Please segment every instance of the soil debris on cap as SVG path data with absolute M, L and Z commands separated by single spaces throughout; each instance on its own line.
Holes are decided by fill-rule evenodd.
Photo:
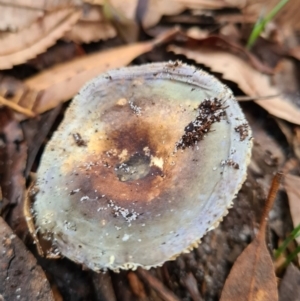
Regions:
M 240 134 L 240 141 L 243 141 L 248 137 L 249 133 L 249 125 L 248 123 L 244 123 L 240 125 L 236 127 L 235 126 L 235 131 Z
M 176 143 L 176 148 L 184 149 L 188 147 L 195 146 L 199 141 L 203 139 L 205 135 L 209 133 L 212 124 L 216 122 L 220 122 L 221 118 L 225 115 L 225 110 L 224 103 L 220 100 L 216 98 L 211 99 L 206 99 L 199 105 L 198 110 L 199 111 L 198 115 L 194 121 L 188 124 L 185 128 L 185 132 L 179 142 Z

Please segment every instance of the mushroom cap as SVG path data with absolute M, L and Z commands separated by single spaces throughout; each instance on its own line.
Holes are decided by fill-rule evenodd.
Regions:
M 96 271 L 110 269 L 134 269 L 139 266 L 146 268 L 160 265 L 197 246 L 204 234 L 217 226 L 227 212 L 246 177 L 246 169 L 250 159 L 251 145 L 250 130 L 241 109 L 228 88 L 206 72 L 178 62 L 168 62 L 123 68 L 110 71 L 95 78 L 85 85 L 74 99 L 65 114 L 64 119 L 45 149 L 37 174 L 36 188 L 40 191 L 34 196 L 33 207 L 36 227 L 41 238 L 48 239 L 61 254 Z M 211 120 L 211 116 L 202 120 L 199 116 L 199 105 L 210 99 L 213 106 L 213 99 L 222 103 L 220 118 L 214 122 L 194 144 L 182 146 L 182 140 L 191 122 Z

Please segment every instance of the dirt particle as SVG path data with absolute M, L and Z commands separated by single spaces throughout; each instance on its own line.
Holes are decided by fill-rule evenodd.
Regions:
M 79 133 L 73 133 L 72 135 L 74 139 L 76 144 L 78 145 L 76 146 L 86 146 L 86 142 L 84 141 Z
M 131 109 L 137 116 L 140 116 L 142 112 L 141 108 L 134 104 L 133 101 L 130 101 L 128 102 Z
M 130 210 L 120 206 L 118 206 L 111 200 L 109 200 L 109 205 L 113 211 L 113 213 L 115 217 L 119 217 L 119 216 L 124 218 L 126 222 L 127 222 L 131 225 L 130 223 L 138 218 L 139 214 L 134 209 Z
M 240 141 L 244 141 L 248 135 L 249 133 L 249 125 L 246 123 L 244 123 L 240 125 L 236 127 L 235 126 L 235 130 L 238 134 L 239 132 L 240 137 Z
M 80 191 L 80 188 L 76 189 L 75 189 L 70 192 L 70 195 L 73 195 Z
M 228 160 L 223 160 L 221 163 L 222 166 L 229 165 L 227 166 L 231 166 L 235 169 L 239 169 L 239 164 L 231 159 L 226 159 Z

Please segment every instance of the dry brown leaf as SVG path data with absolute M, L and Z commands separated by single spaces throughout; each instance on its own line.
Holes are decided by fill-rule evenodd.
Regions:
M 244 1 L 236 0 L 150 0 L 146 1 L 145 0 L 146 6 L 145 12 L 142 17 L 142 24 L 145 29 L 152 27 L 158 23 L 162 16 L 166 15 L 168 16 L 180 14 L 182 12 L 186 9 L 208 10 L 212 10 L 219 9 L 226 7 L 244 7 Z M 117 9 L 123 12 L 128 19 L 133 20 L 138 1 L 135 0 L 133 1 L 110 0 L 109 2 Z M 92 4 L 104 4 L 105 0 L 85 0 Z
M 220 301 L 274 301 L 278 300 L 277 285 L 273 263 L 266 245 L 265 239 L 265 235 L 267 223 L 267 216 L 274 202 L 280 183 L 282 177 L 282 173 L 277 173 L 273 180 L 263 214 L 259 231 L 256 237 L 237 259 L 232 268 L 223 288 Z
M 105 0 L 82 0 L 86 3 L 88 3 L 94 5 L 103 5 Z
M 119 0 L 112 1 L 110 0 L 105 0 L 103 8 L 103 12 L 105 16 L 108 20 L 112 22 L 117 31 L 119 36 L 127 43 L 133 43 L 138 41 L 139 31 L 139 27 L 135 17 L 136 13 L 137 1 L 122 1 L 122 6 Z
M 188 28 L 186 32 L 185 33 L 189 38 L 196 39 L 198 40 L 207 38 L 209 36 L 210 32 L 208 29 L 202 29 L 196 26 L 194 26 L 189 28 Z
M 112 24 L 105 20 L 101 7 L 97 6 L 93 6 L 88 4 L 86 4 L 82 7 L 80 20 L 72 27 L 70 31 L 66 32 L 64 36 L 65 39 L 74 41 L 76 43 L 86 43 L 95 42 L 101 40 L 106 40 L 112 38 L 116 36 L 116 31 Z
M 54 67 L 26 80 L 25 83 L 30 90 L 30 98 L 34 96 L 34 100 L 38 100 L 34 105 L 34 112 L 39 114 L 57 106 L 60 102 L 65 101 L 71 98 L 77 93 L 84 83 L 96 76 L 111 69 L 127 65 L 129 63 L 136 57 L 151 50 L 154 46 L 154 42 L 144 42 L 116 48 L 82 57 Z M 28 108 L 29 99 L 24 99 L 23 106 Z
M 228 14 L 228 12 L 217 14 L 216 19 L 221 23 L 225 22 L 234 23 L 254 23 L 260 18 L 267 15 L 278 3 L 278 0 L 270 0 L 266 1 L 260 0 L 176 0 L 180 3 L 184 3 L 188 8 L 193 9 L 203 9 L 203 5 L 202 2 L 207 5 L 207 9 L 212 9 L 210 10 L 218 9 L 226 7 L 234 7 L 242 10 L 242 13 L 232 13 Z M 280 26 L 290 27 L 294 30 L 300 28 L 300 21 L 298 16 L 299 2 L 298 0 L 290 0 L 279 12 L 272 21 L 274 21 Z
M 205 10 L 209 10 L 220 9 L 228 7 L 234 7 L 241 8 L 245 6 L 246 1 L 244 0 L 174 0 L 178 3 L 185 6 L 185 7 L 190 9 Z
M 184 55 L 190 59 L 192 59 L 199 63 L 210 67 L 213 72 L 218 72 L 223 74 L 224 79 L 230 80 L 237 83 L 242 90 L 248 95 L 254 98 L 259 98 L 260 96 L 273 95 L 278 95 L 268 99 L 254 101 L 270 113 L 275 116 L 293 123 L 300 125 L 300 109 L 290 102 L 283 95 L 279 95 L 280 92 L 276 87 L 271 85 L 271 77 L 265 74 L 263 74 L 254 69 L 244 61 L 235 55 L 227 52 L 203 47 L 195 49 L 178 47 L 179 46 L 171 45 L 167 49 L 177 54 Z
M 41 19 L 30 26 L 22 30 L 15 33 L 1 33 L 0 36 L 1 45 L 3 45 L 0 50 L 0 69 L 6 69 L 10 68 L 14 65 L 25 62 L 29 59 L 34 57 L 38 54 L 44 52 L 49 47 L 53 45 L 56 41 L 58 39 L 76 23 L 81 13 L 75 8 L 68 8 L 60 10 L 54 12 L 48 13 Z
M 134 20 L 135 19 L 136 11 L 138 4 L 139 0 L 109 0 L 108 2 L 117 10 L 121 12 L 123 16 L 130 20 Z
M 87 6 L 87 2 L 85 5 L 84 12 L 88 9 L 98 10 L 101 14 L 100 18 L 98 18 L 97 23 L 89 24 L 81 22 L 76 27 L 72 32 L 76 30 L 77 37 L 72 39 L 73 41 L 80 40 L 86 43 L 90 41 L 96 41 L 102 39 L 104 40 L 115 36 L 117 31 L 119 35 L 125 42 L 132 43 L 137 41 L 139 30 L 138 26 L 136 22 L 136 11 L 138 4 L 138 0 L 129 0 L 125 1 L 115 0 L 105 0 L 107 1 L 94 2 L 98 5 L 91 5 Z M 106 19 L 103 16 L 103 12 L 105 13 Z M 91 4 L 93 2 L 87 1 Z M 87 38 L 86 35 L 91 36 Z M 99 6 L 100 3 L 103 6 Z M 110 24 L 108 20 L 112 22 Z M 78 37 L 80 33 L 80 39 Z M 102 22 L 99 24 L 100 20 Z M 70 38 L 69 33 L 68 36 Z M 113 28 L 112 23 L 114 26 Z
M 54 1 L 48 0 L 44 1 L 24 0 L 0 0 L 0 30 L 3 31 L 13 31 L 13 32 L 21 30 L 27 27 L 31 24 L 44 16 L 46 12 L 57 10 L 65 8 L 71 8 L 78 7 L 82 5 L 82 0 L 68 0 Z
M 255 239 L 244 251 L 237 259 L 225 283 L 224 289 L 223 289 L 220 301 L 273 301 L 278 300 L 277 293 L 276 278 L 272 261 L 265 243 L 264 240 L 259 240 Z
M 144 28 L 149 28 L 157 24 L 163 15 L 175 15 L 180 13 L 185 10 L 185 6 L 175 0 L 148 0 L 147 7 L 145 14 L 143 17 L 142 24 Z
M 100 21 L 104 21 L 103 12 L 103 10 L 101 6 L 97 5 L 91 5 L 87 3 L 84 3 L 84 5 L 82 7 L 80 21 L 93 22 Z
M 81 57 L 65 63 L 55 66 L 24 81 L 24 86 L 21 87 L 22 94 L 15 90 L 16 95 L 11 100 L 21 106 L 33 111 L 37 114 L 40 114 L 55 107 L 60 103 L 73 97 L 86 82 L 96 76 L 111 69 L 125 66 L 138 56 L 152 50 L 154 46 L 161 44 L 173 38 L 179 32 L 176 30 L 171 30 L 162 34 L 152 41 L 136 43 L 131 45 L 123 46 Z M 19 120 L 25 119 L 25 116 L 18 116 Z
M 279 293 L 279 300 L 282 301 L 300 301 L 300 272 L 298 268 L 296 267 L 291 263 L 287 268 L 283 278 L 280 284 Z
M 300 127 L 296 126 L 294 128 L 294 133 L 292 142 L 292 146 L 294 151 L 295 156 L 300 160 Z
M 291 174 L 287 174 L 285 178 L 284 185 L 285 188 L 288 196 L 290 211 L 293 223 L 293 226 L 296 227 L 300 224 L 300 177 Z M 296 241 L 300 244 L 300 237 L 296 237 Z
M 294 30 L 300 29 L 299 8 L 299 0 L 290 0 L 279 12 L 274 19 L 278 24 L 284 26 L 288 26 Z M 251 0 L 246 3 L 243 13 L 249 16 L 253 16 L 253 20 L 257 20 L 261 15 L 263 11 L 265 16 L 268 13 L 278 4 L 278 0 L 270 0 L 266 1 L 256 0 Z
M 0 218 L 0 235 L 1 239 L 0 244 L 0 300 L 32 300 L 55 301 L 48 281 L 41 267 L 37 265 L 37 262 L 33 255 L 28 251 L 22 241 L 18 238 L 1 217 Z
M 34 110 L 34 114 L 40 114 L 52 108 L 75 95 L 83 84 L 95 76 L 110 69 L 120 67 L 126 65 L 136 57 L 150 50 L 155 46 L 175 38 L 173 37 L 178 34 L 178 30 L 174 29 L 166 32 L 151 41 L 142 43 L 138 43 L 108 50 L 75 59 L 53 67 L 33 77 L 29 78 L 25 81 L 21 82 L 9 77 L 0 77 L 0 96 L 7 98 L 13 103 L 30 111 Z M 26 116 L 17 114 L 18 120 L 25 120 Z
M 116 31 L 115 29 L 110 23 L 106 22 L 90 22 L 78 21 L 72 28 L 72 29 L 65 34 L 64 37 L 65 40 L 70 40 L 76 43 L 86 43 L 95 42 L 101 40 L 105 40 L 116 37 Z
M 300 46 L 295 46 L 297 47 L 294 47 L 288 51 L 288 55 L 289 55 L 298 60 L 300 60 Z
M 43 17 L 45 11 L 41 10 L 33 10 L 29 8 L 23 7 L 17 7 L 4 5 L 0 3 L 0 30 L 3 31 L 17 31 L 23 28 L 27 27 L 37 19 Z
M 274 74 L 274 69 L 265 64 L 249 51 L 245 47 L 239 43 L 235 41 L 230 37 L 223 36 L 219 34 L 220 35 L 209 35 L 208 37 L 201 39 L 196 39 L 190 38 L 188 41 L 193 47 L 201 49 L 205 47 L 213 48 L 215 50 L 224 50 L 227 52 L 232 53 L 245 60 L 253 67 L 257 70 L 263 73 L 268 74 Z
M 21 7 L 26 7 L 32 9 L 52 10 L 60 9 L 61 8 L 79 6 L 81 5 L 83 1 L 81 0 L 45 0 L 41 1 L 31 0 L 1 0 L 0 3 L 3 4 L 10 6 Z

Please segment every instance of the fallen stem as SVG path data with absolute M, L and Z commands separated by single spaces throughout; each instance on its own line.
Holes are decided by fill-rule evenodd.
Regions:
M 30 110 L 22 107 L 15 103 L 8 100 L 1 96 L 0 97 L 0 104 L 1 104 L 8 107 L 17 112 L 26 115 L 28 117 L 35 117 L 35 113 Z

